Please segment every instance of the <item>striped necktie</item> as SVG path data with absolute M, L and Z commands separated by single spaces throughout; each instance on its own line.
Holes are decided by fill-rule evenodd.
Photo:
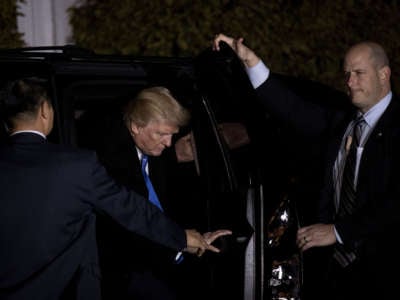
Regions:
M 148 192 L 149 201 L 151 202 L 158 207 L 163 211 L 161 204 L 159 201 L 159 200 L 152 184 L 149 176 L 147 172 L 146 173 L 146 169 L 148 162 L 148 156 L 144 154 L 142 155 L 141 166 L 142 174 L 144 178 L 145 182 Z
M 357 149 L 360 145 L 361 136 L 366 125 L 366 122 L 363 116 L 359 116 L 356 120 L 354 120 L 352 129 L 346 140 L 345 147 L 350 143 L 349 150 L 348 148 L 342 178 L 339 207 L 337 215 L 341 217 L 352 214 L 356 205 L 356 201 L 355 197 L 356 193 L 356 189 L 355 174 L 357 158 Z M 354 252 L 347 249 L 341 243 L 336 243 L 334 250 L 334 257 L 341 266 L 345 267 L 355 260 L 356 256 Z
M 342 178 L 342 182 L 338 214 L 339 216 L 348 215 L 352 213 L 354 209 L 355 205 L 355 195 L 356 191 L 355 174 L 357 158 L 357 149 L 360 145 L 360 141 L 362 133 L 365 128 L 366 122 L 363 116 L 359 116 L 355 121 L 352 129 L 347 139 L 351 138 L 351 143 L 346 157 L 344 169 Z

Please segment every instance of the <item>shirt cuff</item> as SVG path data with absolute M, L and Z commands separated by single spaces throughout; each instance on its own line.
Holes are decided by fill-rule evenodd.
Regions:
M 183 260 L 183 252 L 178 252 L 175 257 L 175 260 L 174 260 L 176 264 L 178 264 L 182 262 Z
M 341 244 L 343 244 L 343 242 L 335 227 L 334 226 L 334 231 L 337 241 Z
M 255 89 L 268 79 L 270 72 L 269 68 L 260 60 L 255 66 L 251 67 L 250 68 L 246 67 L 246 71 L 250 80 L 252 85 Z

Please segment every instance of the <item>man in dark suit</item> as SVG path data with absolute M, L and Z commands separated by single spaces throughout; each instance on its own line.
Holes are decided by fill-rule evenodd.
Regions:
M 400 161 L 400 108 L 397 100 L 391 90 L 389 61 L 384 50 L 379 44 L 372 42 L 361 42 L 351 47 L 346 53 L 343 66 L 347 91 L 352 103 L 348 108 L 334 110 L 323 105 L 314 104 L 298 96 L 275 77 L 253 51 L 243 44 L 243 38 L 234 39 L 223 34 L 215 36 L 213 48 L 219 51 L 219 42 L 224 41 L 236 52 L 243 63 L 262 104 L 270 112 L 287 122 L 304 135 L 322 139 L 327 137 L 324 185 L 321 190 L 319 201 L 319 212 L 316 223 L 299 229 L 297 235 L 297 243 L 301 251 L 317 247 L 328 247 L 332 250 L 327 267 L 327 278 L 323 282 L 327 284 L 324 288 L 311 287 L 321 293 L 314 295 L 310 294 L 310 298 L 323 299 L 393 299 L 399 296 L 396 288 L 397 276 L 388 275 L 399 270 L 400 264 L 397 256 L 400 249 L 393 240 L 400 227 L 400 187 L 399 183 Z
M 177 163 L 186 160 L 181 149 L 190 147 L 189 134 L 177 143 L 182 147 L 176 148 L 173 142 L 173 137 L 188 123 L 190 114 L 173 96 L 167 88 L 157 86 L 144 89 L 128 102 L 123 111 L 115 114 L 109 114 L 101 129 L 96 126 L 96 130 L 102 133 L 98 142 L 97 151 L 100 160 L 112 177 L 119 183 L 132 188 L 149 198 L 149 191 L 145 182 L 143 170 L 149 175 L 161 208 L 166 215 L 172 216 L 177 219 L 182 208 L 177 208 L 176 198 L 169 197 L 169 190 L 181 189 L 185 183 L 172 187 L 172 178 L 175 174 Z M 182 268 L 176 265 L 179 261 L 175 253 L 160 245 L 133 234 L 121 226 L 112 222 L 108 216 L 98 217 L 98 239 L 101 267 L 104 275 L 103 294 L 106 299 L 130 299 L 161 300 L 178 299 L 178 289 L 187 296 L 186 285 L 183 280 L 177 282 L 178 274 Z M 146 169 L 142 169 L 141 162 L 144 155 L 148 156 L 148 163 Z M 189 193 L 185 193 L 185 199 L 188 204 L 192 201 Z M 185 210 L 184 214 L 193 218 L 193 214 Z M 217 231 L 223 236 L 230 231 Z M 193 161 L 192 172 L 196 172 Z M 189 159 L 194 158 L 191 154 Z
M 134 232 L 174 250 L 202 254 L 205 250 L 220 251 L 210 244 L 216 236 L 212 234 L 204 237 L 195 230 L 184 230 L 168 218 L 159 209 L 137 193 L 117 185 L 109 176 L 103 166 L 97 160 L 94 152 L 75 149 L 47 142 L 46 137 L 53 128 L 54 111 L 43 82 L 35 78 L 25 78 L 12 83 L 2 91 L 0 101 L 1 116 L 9 129 L 10 137 L 0 149 L 0 205 L 0 299 L 41 299 L 100 299 L 98 258 L 96 238 L 96 211 L 109 215 L 113 220 L 128 230 Z

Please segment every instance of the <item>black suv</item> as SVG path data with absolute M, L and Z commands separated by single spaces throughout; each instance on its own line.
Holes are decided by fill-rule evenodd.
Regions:
M 189 279 L 198 282 L 208 299 L 236 299 L 240 300 L 271 299 L 300 299 L 302 279 L 302 258 L 295 248 L 293 234 L 298 225 L 307 221 L 309 210 L 313 208 L 313 203 L 304 204 L 303 200 L 311 196 L 318 179 L 312 176 L 318 172 L 322 141 L 298 143 L 296 134 L 290 127 L 280 123 L 259 106 L 255 98 L 255 94 L 239 60 L 227 46 L 217 53 L 208 48 L 196 58 L 176 58 L 97 55 L 87 50 L 71 46 L 0 50 L 1 84 L 19 77 L 36 76 L 48 79 L 50 85 L 55 112 L 55 126 L 49 138 L 55 142 L 99 150 L 97 140 L 101 138 L 103 129 L 101 125 L 123 106 L 127 99 L 146 87 L 160 85 L 169 88 L 177 99 L 192 112 L 191 123 L 182 132 L 193 131 L 196 144 L 196 161 L 180 165 L 171 178 L 176 182 L 171 186 L 170 197 L 179 204 L 173 217 L 186 228 L 194 227 L 204 232 L 226 227 L 234 232 L 232 236 L 218 240 L 216 245 L 222 249 L 222 254 L 208 254 L 195 261 L 188 261 L 193 277 Z M 282 76 L 287 83 L 300 92 L 309 95 L 311 100 L 331 102 L 326 96 L 331 94 L 332 98 L 342 94 L 317 83 Z M 246 142 L 230 147 L 220 128 L 231 128 L 232 139 L 240 138 L 243 132 L 247 134 Z M 5 129 L 1 128 L 0 139 L 5 137 Z M 234 128 L 242 128 L 237 133 Z

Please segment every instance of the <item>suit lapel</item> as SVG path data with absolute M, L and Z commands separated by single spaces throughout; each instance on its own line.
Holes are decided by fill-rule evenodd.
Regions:
M 361 158 L 359 174 L 359 180 L 363 177 L 366 171 L 364 169 L 365 161 L 368 161 L 368 165 L 375 161 L 376 157 L 387 159 L 392 155 L 393 146 L 392 142 L 398 138 L 393 136 L 400 127 L 399 123 L 400 119 L 400 105 L 394 97 L 389 105 L 378 121 L 375 127 L 372 131 L 367 141 L 364 146 L 363 154 Z M 380 161 L 375 163 L 381 167 L 385 165 L 384 161 Z

